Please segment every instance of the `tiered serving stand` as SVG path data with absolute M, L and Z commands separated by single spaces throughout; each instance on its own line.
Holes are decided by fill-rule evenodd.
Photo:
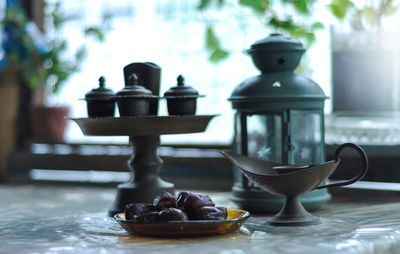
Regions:
M 128 165 L 133 174 L 130 181 L 126 183 L 118 185 L 117 194 L 115 201 L 109 210 L 109 215 L 112 216 L 120 212 L 123 212 L 126 204 L 135 202 L 152 203 L 154 197 L 162 191 L 175 192 L 174 184 L 162 180 L 159 176 L 159 172 L 163 164 L 162 160 L 158 154 L 158 150 L 160 143 L 160 135 L 193 133 L 204 132 L 209 122 L 216 115 L 192 115 L 188 116 L 154 116 L 132 117 L 115 117 L 93 118 L 72 118 L 80 127 L 84 135 L 97 136 L 129 136 L 129 141 L 133 149 L 133 155 L 128 161 Z

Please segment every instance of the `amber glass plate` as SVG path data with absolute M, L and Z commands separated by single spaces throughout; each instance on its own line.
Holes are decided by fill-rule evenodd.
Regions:
M 247 211 L 235 209 L 227 209 L 228 215 L 226 220 L 197 220 L 181 222 L 181 221 L 158 222 L 148 223 L 142 223 L 125 220 L 125 213 L 116 214 L 114 217 L 119 224 L 128 232 L 133 235 L 152 236 L 163 237 L 202 236 L 224 234 L 234 232 L 239 229 L 244 222 L 248 219 L 250 215 Z

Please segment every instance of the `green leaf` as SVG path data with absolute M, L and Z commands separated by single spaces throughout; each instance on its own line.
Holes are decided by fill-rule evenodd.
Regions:
M 328 8 L 335 17 L 339 19 L 344 19 L 344 18 L 346 15 L 346 10 L 337 5 L 330 4 L 329 3 Z
M 275 17 L 271 17 L 267 24 L 275 28 L 276 28 L 280 27 L 280 23 L 279 19 Z
M 213 63 L 217 63 L 223 60 L 228 57 L 229 53 L 228 51 L 221 48 L 220 45 L 220 41 L 218 37 L 215 32 L 213 27 L 209 25 L 206 30 L 206 49 L 210 52 L 209 61 Z
M 90 27 L 86 29 L 85 28 L 84 34 L 87 35 L 91 35 L 93 36 L 100 41 L 104 41 L 104 36 L 101 30 L 102 29 L 100 29 L 96 27 Z
M 300 13 L 307 14 L 309 13 L 308 4 L 309 1 L 307 0 L 297 0 L 293 2 L 293 3 L 295 7 Z
M 239 4 L 250 8 L 254 11 L 258 13 L 265 13 L 265 12 L 268 8 L 269 10 L 270 0 L 239 0 Z
M 320 22 L 316 22 L 312 24 L 311 29 L 313 30 L 324 29 L 324 25 Z
M 349 8 L 354 6 L 354 3 L 350 0 L 332 0 L 332 4 L 333 3 L 337 5 L 343 6 L 345 8 Z
M 199 10 L 203 10 L 210 6 L 211 2 L 211 0 L 200 0 L 198 5 L 197 8 Z
M 209 57 L 209 61 L 213 63 L 218 63 L 223 60 L 227 58 L 229 56 L 229 52 L 225 50 L 220 48 L 216 48 L 211 54 Z
M 309 44 L 312 44 L 315 40 L 315 35 L 313 33 L 307 32 L 304 34 L 304 37 Z
M 282 20 L 275 16 L 273 18 L 272 16 L 267 24 L 277 29 L 283 29 L 287 31 L 293 31 L 299 28 L 300 27 L 295 24 L 294 24 L 292 20 L 289 18 L 285 20 Z
M 211 26 L 207 26 L 206 33 L 206 49 L 210 50 L 214 50 L 217 48 L 219 48 L 220 43 L 219 39 L 215 33 L 213 27 Z
M 367 22 L 371 25 L 375 25 L 378 20 L 378 14 L 376 9 L 369 7 L 365 7 L 367 8 L 362 9 L 362 14 Z
M 213 3 L 215 1 L 215 3 L 216 7 L 221 8 L 224 6 L 225 2 L 225 0 L 203 0 L 199 0 L 198 4 L 196 8 L 201 11 L 206 9 L 210 7 Z
M 354 5 L 351 0 L 332 0 L 332 2 L 327 6 L 328 8 L 335 17 L 339 19 L 344 19 L 347 13 Z

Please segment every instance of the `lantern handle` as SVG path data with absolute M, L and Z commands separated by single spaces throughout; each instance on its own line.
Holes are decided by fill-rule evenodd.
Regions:
M 363 149 L 359 146 L 352 143 L 344 143 L 337 148 L 335 152 L 335 161 L 340 161 L 339 155 L 344 148 L 351 148 L 357 151 L 359 154 L 361 158 L 362 163 L 362 167 L 361 168 L 356 176 L 349 180 L 341 181 L 334 183 L 326 185 L 316 187 L 315 189 L 320 189 L 324 188 L 337 187 L 349 185 L 354 183 L 364 177 L 367 172 L 368 168 L 368 159 Z

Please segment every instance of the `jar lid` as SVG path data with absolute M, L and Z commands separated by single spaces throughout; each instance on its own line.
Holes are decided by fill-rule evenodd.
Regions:
M 268 50 L 299 50 L 304 51 L 304 49 L 301 42 L 298 41 L 288 37 L 283 36 L 282 34 L 274 33 L 267 37 L 252 44 L 251 47 L 248 51 L 251 51 L 259 49 Z
M 197 90 L 189 86 L 185 86 L 184 81 L 184 77 L 181 75 L 179 75 L 177 79 L 177 86 L 173 87 L 172 87 L 164 93 L 164 97 L 167 98 L 171 98 L 186 97 L 184 98 L 193 97 L 198 97 L 200 96 Z
M 116 97 L 154 97 L 151 91 L 140 85 L 138 85 L 138 76 L 134 73 L 133 73 L 129 76 L 128 81 L 126 85 L 123 89 L 116 93 Z
M 94 99 L 111 99 L 112 96 L 114 96 L 114 92 L 112 90 L 105 87 L 105 80 L 104 76 L 102 76 L 98 79 L 99 83 L 99 87 L 94 89 L 93 89 L 87 93 L 86 92 L 85 99 L 93 100 Z

